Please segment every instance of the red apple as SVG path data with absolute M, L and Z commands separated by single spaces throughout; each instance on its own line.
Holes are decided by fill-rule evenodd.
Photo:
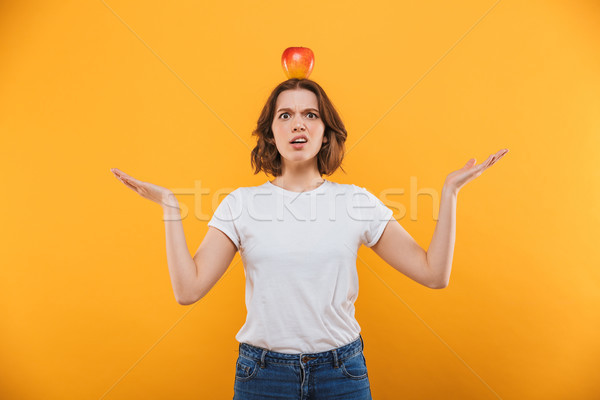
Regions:
M 314 63 L 314 56 L 313 52 L 310 48 L 302 47 L 289 47 L 283 51 L 281 60 L 284 71 L 288 78 L 288 79 L 295 78 L 302 79 L 308 77 L 312 71 Z

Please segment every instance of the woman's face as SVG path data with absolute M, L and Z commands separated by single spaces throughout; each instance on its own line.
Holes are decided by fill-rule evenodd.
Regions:
M 325 126 L 321 118 L 316 95 L 309 90 L 303 89 L 287 90 L 280 93 L 277 100 L 272 128 L 277 148 L 282 158 L 291 163 L 301 163 L 312 160 L 320 150 L 322 143 L 328 141 L 324 136 Z M 294 144 L 290 143 L 298 136 L 304 136 L 307 141 L 303 144 Z

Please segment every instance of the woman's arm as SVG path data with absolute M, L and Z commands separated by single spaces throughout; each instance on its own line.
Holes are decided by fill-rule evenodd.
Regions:
M 450 277 L 454 248 L 455 242 L 456 220 L 457 192 L 444 185 L 442 191 L 439 216 L 429 248 L 427 251 L 427 262 L 435 278 L 437 288 L 444 288 L 448 286 Z
M 168 266 L 175 297 L 178 303 L 184 304 L 189 297 L 197 277 L 197 268 L 188 250 L 181 220 L 179 205 L 175 196 L 169 189 L 147 182 L 142 181 L 134 178 L 116 168 L 111 168 L 111 172 L 123 183 L 141 196 L 158 204 L 162 207 L 164 216 L 166 233 Z
M 223 275 L 231 263 L 237 250 L 236 246 L 226 234 L 215 228 L 210 226 L 198 249 L 193 258 L 189 253 L 180 216 L 180 212 L 177 203 L 172 203 L 171 207 L 163 207 L 163 212 L 165 223 L 168 267 L 175 296 L 178 303 L 182 305 L 190 305 L 200 300 L 207 294 Z
M 439 218 L 427 254 L 427 261 L 440 288 L 447 287 L 450 277 L 455 241 L 457 196 L 460 189 L 467 183 L 479 176 L 488 168 L 505 155 L 509 149 L 503 149 L 489 156 L 485 162 L 479 165 L 475 166 L 476 159 L 472 158 L 460 169 L 451 173 L 447 177 L 442 190 Z
M 198 269 L 188 249 L 181 219 L 180 211 L 175 201 L 169 206 L 163 206 L 163 214 L 165 226 L 167 260 L 169 272 L 174 293 L 176 300 L 179 304 L 186 305 L 195 302 L 194 284 L 198 279 Z
M 492 155 L 482 164 L 474 167 L 475 159 L 470 159 L 463 168 L 448 175 L 444 184 L 442 191 L 439 218 L 428 251 L 424 250 L 393 217 L 388 223 L 378 242 L 371 247 L 381 258 L 394 268 L 408 277 L 425 286 L 434 289 L 446 288 L 449 282 L 455 242 L 457 195 L 460 188 L 479 175 L 507 153 L 508 149 L 504 149 Z

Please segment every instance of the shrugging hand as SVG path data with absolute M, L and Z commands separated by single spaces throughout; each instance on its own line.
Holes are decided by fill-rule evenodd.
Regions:
M 116 168 L 111 168 L 111 172 L 123 183 L 128 187 L 138 193 L 139 195 L 160 205 L 164 208 L 171 207 L 179 208 L 178 202 L 171 190 L 151 183 L 138 180 L 130 176 Z
M 508 151 L 508 149 L 502 149 L 494 154 L 490 155 L 486 161 L 476 166 L 475 165 L 476 159 L 472 158 L 460 169 L 451 173 L 448 175 L 444 184 L 451 192 L 456 193 L 467 183 L 479 176 L 488 168 L 504 156 Z

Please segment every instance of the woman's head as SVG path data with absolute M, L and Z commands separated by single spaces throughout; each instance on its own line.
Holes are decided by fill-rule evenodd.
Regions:
M 331 175 L 339 167 L 345 172 L 341 166 L 344 155 L 347 135 L 343 122 L 323 89 L 314 81 L 307 79 L 290 79 L 279 84 L 271 93 L 259 117 L 256 129 L 251 133 L 257 137 L 257 144 L 251 154 L 251 163 L 256 175 L 261 171 L 274 176 L 282 175 L 283 162 L 300 164 L 313 163 L 320 174 Z M 307 137 L 307 143 L 301 146 L 293 146 L 290 142 L 298 135 Z

